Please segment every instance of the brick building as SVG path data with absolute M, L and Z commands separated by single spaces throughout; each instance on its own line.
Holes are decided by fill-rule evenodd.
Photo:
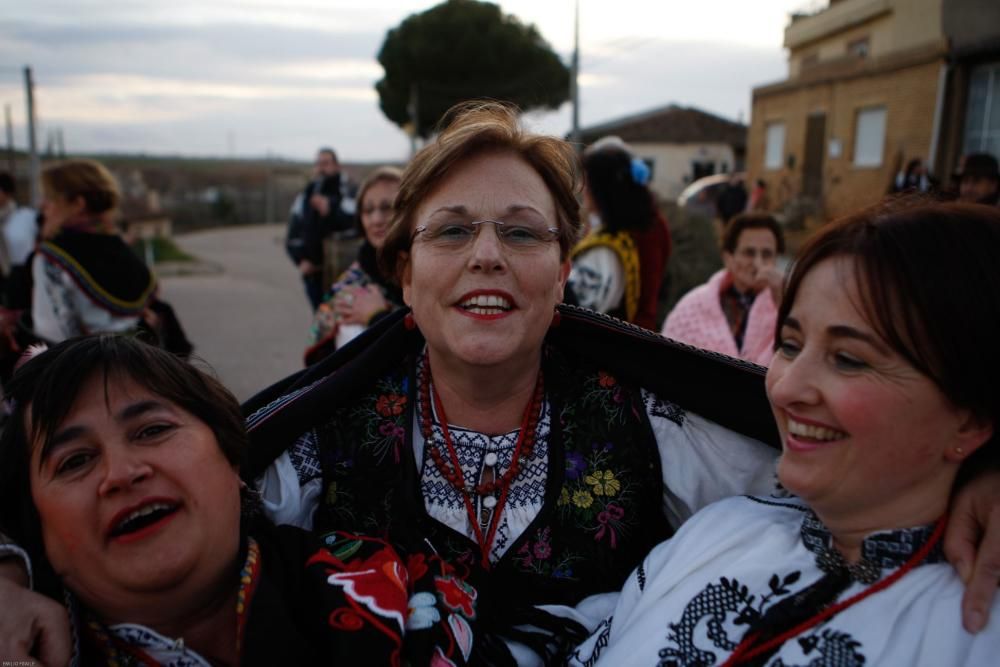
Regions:
M 810 204 L 818 219 L 833 218 L 878 200 L 889 188 L 897 172 L 909 159 L 920 158 L 945 185 L 964 152 L 979 151 L 1000 152 L 1000 3 L 995 0 L 834 0 L 815 14 L 793 14 L 785 32 L 784 45 L 789 51 L 789 79 L 754 89 L 751 123 L 747 147 L 747 167 L 750 178 L 764 180 L 777 207 L 793 202 Z

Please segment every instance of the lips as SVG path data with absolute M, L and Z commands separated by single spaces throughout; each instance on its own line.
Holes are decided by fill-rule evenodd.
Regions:
M 180 503 L 174 500 L 162 498 L 148 498 L 138 504 L 125 509 L 117 513 L 109 524 L 107 532 L 108 539 L 122 541 L 132 541 L 146 536 L 157 530 L 174 516 L 180 508 Z
M 847 438 L 849 434 L 826 425 L 796 417 L 786 416 L 786 426 L 788 433 L 787 444 L 792 450 L 808 451 L 827 444 L 836 442 Z
M 500 317 L 515 309 L 516 305 L 512 296 L 504 292 L 496 291 L 478 291 L 465 294 L 459 300 L 456 306 L 463 311 L 471 315 L 482 317 Z

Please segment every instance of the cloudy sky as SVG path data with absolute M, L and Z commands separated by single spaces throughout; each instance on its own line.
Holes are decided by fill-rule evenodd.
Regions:
M 17 147 L 27 146 L 22 65 L 33 67 L 41 148 L 50 132 L 61 128 L 69 152 L 113 151 L 206 156 L 261 156 L 269 154 L 309 160 L 317 144 L 331 144 L 349 161 L 403 160 L 409 152 L 408 138 L 381 114 L 373 84 L 383 73 L 375 58 L 387 31 L 409 15 L 427 9 L 435 3 L 409 0 L 1 0 L 0 5 L 0 103 L 11 106 Z M 749 119 L 751 87 L 783 78 L 787 70 L 781 37 L 790 11 L 824 6 L 823 0 L 580 0 L 581 66 L 581 121 L 584 126 L 672 103 L 697 106 L 730 118 Z M 567 63 L 572 47 L 573 0 L 499 0 L 503 10 L 535 26 Z M 570 109 L 566 104 L 560 111 L 529 116 L 529 124 L 540 130 L 563 135 L 570 127 Z

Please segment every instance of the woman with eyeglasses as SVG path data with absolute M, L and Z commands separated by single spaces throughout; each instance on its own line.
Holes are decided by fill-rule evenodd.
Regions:
M 658 297 L 672 245 L 666 221 L 657 209 L 655 197 L 648 187 L 651 175 L 649 166 L 641 159 L 633 155 L 621 138 L 610 136 L 597 141 L 584 153 L 582 165 L 585 177 L 583 192 L 584 205 L 590 216 L 590 231 L 572 251 L 573 268 L 569 278 L 570 289 L 578 304 L 652 330 L 656 330 Z
M 774 333 L 778 304 L 781 300 L 783 274 L 777 267 L 778 256 L 784 251 L 784 237 L 781 227 L 771 215 L 756 213 L 736 215 L 725 227 L 722 238 L 722 256 L 724 267 L 711 276 L 708 281 L 685 294 L 668 315 L 661 333 L 666 337 L 709 350 L 744 359 L 765 366 L 770 362 L 774 348 Z
M 376 169 L 363 181 L 358 194 L 357 222 L 364 238 L 356 259 L 334 283 L 318 308 L 310 332 L 310 342 L 305 354 L 305 365 L 314 364 L 357 335 L 378 318 L 402 305 L 402 296 L 398 286 L 384 277 L 377 264 L 376 255 L 384 243 L 393 211 L 393 204 L 401 176 L 401 171 L 394 167 L 385 166 Z

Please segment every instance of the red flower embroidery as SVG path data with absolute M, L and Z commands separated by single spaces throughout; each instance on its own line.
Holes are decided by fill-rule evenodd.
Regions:
M 599 371 L 599 385 L 604 388 L 609 388 L 615 386 L 617 383 L 616 379 L 612 376 L 602 371 Z
M 435 577 L 435 585 L 442 598 L 444 603 L 450 610 L 459 612 L 471 619 L 475 618 L 474 602 L 477 596 L 477 591 L 466 583 L 452 576 Z
M 389 417 L 401 415 L 407 403 L 407 398 L 405 395 L 393 394 L 379 396 L 375 410 L 383 417 Z
M 426 562 L 426 555 L 417 553 L 409 555 L 407 561 L 407 570 L 410 576 L 410 581 L 417 581 L 423 578 L 428 571 L 428 566 Z

